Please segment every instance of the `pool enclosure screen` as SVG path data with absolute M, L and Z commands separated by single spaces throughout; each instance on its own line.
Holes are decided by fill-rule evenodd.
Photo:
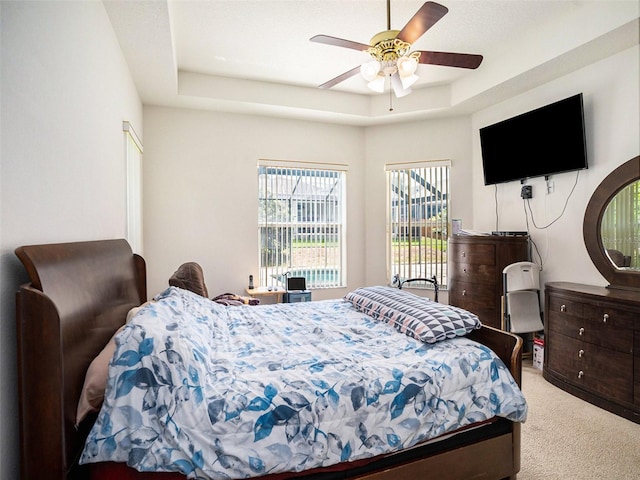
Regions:
M 388 218 L 387 224 L 388 268 L 388 277 L 390 282 L 394 275 L 399 275 L 401 279 L 418 278 L 431 278 L 435 276 L 440 286 L 447 287 L 447 243 L 449 219 L 449 161 L 435 161 L 403 164 L 387 164 L 385 168 L 387 172 Z M 425 282 L 421 283 L 412 283 L 412 287 L 420 287 L 431 288 L 431 284 Z
M 346 171 L 332 165 L 314 164 L 307 166 L 284 162 L 260 161 L 258 167 L 258 180 L 259 202 L 258 221 L 260 280 L 260 286 L 286 287 L 286 276 L 305 277 L 308 289 L 345 286 L 345 193 Z

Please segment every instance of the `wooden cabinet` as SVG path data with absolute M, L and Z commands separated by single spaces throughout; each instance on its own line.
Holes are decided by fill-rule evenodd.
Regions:
M 545 351 L 543 375 L 548 381 L 576 396 L 640 424 L 640 293 L 627 290 L 621 290 L 564 282 L 554 282 L 545 284 Z
M 528 236 L 464 236 L 452 236 L 449 240 L 448 256 L 449 262 L 449 303 L 475 313 L 480 319 L 483 324 L 497 328 L 502 328 L 502 316 L 501 299 L 503 291 L 502 271 L 507 266 L 513 263 L 528 260 Z
M 634 404 L 640 408 L 640 330 L 636 329 L 634 335 L 635 339 L 634 344 Z

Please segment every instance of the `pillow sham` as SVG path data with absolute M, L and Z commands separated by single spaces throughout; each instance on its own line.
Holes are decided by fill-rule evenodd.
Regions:
M 123 330 L 124 325 L 117 330 L 103 349 L 94 359 L 91 363 L 87 371 L 76 413 L 76 427 L 80 424 L 89 413 L 99 411 L 102 405 L 104 397 L 108 375 L 109 364 L 114 354 L 116 348 L 115 337 Z
M 125 324 L 116 331 L 100 353 L 94 359 L 87 370 L 76 413 L 76 427 L 80 424 L 89 413 L 99 411 L 102 405 L 104 397 L 108 376 L 109 364 L 114 354 L 116 347 L 115 338 L 138 312 L 152 301 L 148 301 L 139 306 L 131 308 L 127 314 Z
M 475 329 L 481 328 L 482 324 L 476 315 L 461 308 L 449 305 L 441 304 L 400 289 L 383 286 L 361 287 L 349 293 L 343 298 L 348 301 L 358 310 L 375 319 L 388 323 L 401 332 L 426 343 L 433 343 L 458 336 L 463 336 Z

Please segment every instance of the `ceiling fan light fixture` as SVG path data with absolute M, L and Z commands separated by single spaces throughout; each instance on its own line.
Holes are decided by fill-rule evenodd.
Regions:
M 403 86 L 403 88 L 407 89 L 413 85 L 419 78 L 417 75 L 413 74 L 409 75 L 405 75 L 407 76 L 400 75 L 400 79 Z
M 380 63 L 376 61 L 371 61 L 365 63 L 361 65 L 360 69 L 362 77 L 369 82 L 374 82 L 380 71 Z
M 381 62 L 381 71 L 384 75 L 385 76 L 389 76 L 395 74 L 397 71 L 396 59 L 392 60 L 388 60 Z
M 382 93 L 384 92 L 385 82 L 385 77 L 383 76 L 377 76 L 374 80 L 370 81 L 367 85 L 371 90 L 378 93 Z
M 413 90 L 409 87 L 405 87 L 402 82 L 400 75 L 394 75 L 390 77 L 391 81 L 391 86 L 396 97 L 397 98 L 401 98 L 409 95 Z
M 417 69 L 418 64 L 418 60 L 414 54 L 410 54 L 412 55 L 399 57 L 397 62 L 397 66 L 398 72 L 403 86 L 406 90 L 413 85 L 419 78 L 415 73 Z
M 401 76 L 409 76 L 415 73 L 417 69 L 418 63 L 417 59 L 412 56 L 400 56 L 397 61 L 397 67 L 399 72 Z

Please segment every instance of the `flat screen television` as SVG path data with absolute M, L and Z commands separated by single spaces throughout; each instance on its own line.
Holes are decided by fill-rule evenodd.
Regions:
M 549 176 L 554 174 L 587 168 L 587 160 L 585 136 L 583 98 L 581 93 L 570 97 L 500 122 L 480 129 L 480 136 L 484 178 L 485 185 L 489 185 L 541 176 Z

